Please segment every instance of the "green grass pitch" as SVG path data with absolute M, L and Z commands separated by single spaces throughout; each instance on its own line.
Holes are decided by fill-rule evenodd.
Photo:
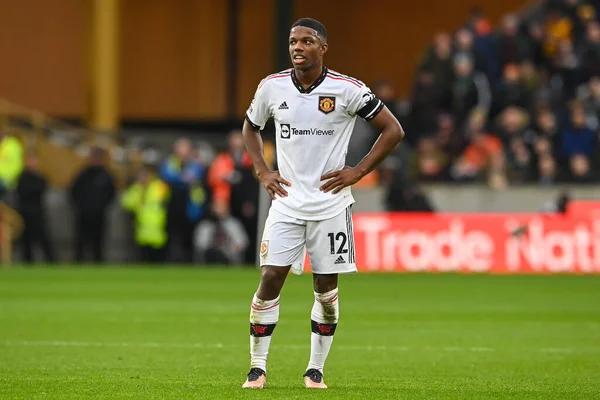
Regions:
M 280 323 L 275 331 L 269 359 L 268 388 L 259 392 L 240 389 L 249 367 L 249 304 L 260 274 L 254 269 L 205 269 L 83 268 L 35 269 L 15 268 L 0 271 L 0 399 L 336 399 L 600 399 L 600 276 L 509 276 L 422 274 L 375 275 L 363 274 L 340 277 L 341 319 L 325 371 L 327 391 L 310 391 L 302 387 L 302 376 L 309 357 L 310 311 L 313 301 L 310 276 L 290 276 L 282 294 Z

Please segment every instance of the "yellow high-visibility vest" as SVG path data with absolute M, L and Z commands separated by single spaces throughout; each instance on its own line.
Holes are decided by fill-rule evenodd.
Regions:
M 166 243 L 168 238 L 166 229 L 167 223 L 167 203 L 170 194 L 168 186 L 160 179 L 155 178 L 149 184 L 145 185 L 138 183 L 131 185 L 124 193 L 121 200 L 123 207 L 127 210 L 134 213 L 136 221 L 135 232 L 135 238 L 137 243 L 142 246 L 151 246 L 157 248 L 163 247 Z
M 23 147 L 19 140 L 14 137 L 6 136 L 0 141 L 0 181 L 9 189 L 15 188 L 19 178 L 23 169 Z

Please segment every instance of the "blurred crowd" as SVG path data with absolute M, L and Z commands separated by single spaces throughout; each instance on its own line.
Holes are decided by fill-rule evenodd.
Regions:
M 453 33 L 443 32 L 438 34 L 419 62 L 411 95 L 404 101 L 398 101 L 389 82 L 378 82 L 371 86 L 400 119 L 407 132 L 406 140 L 384 166 L 382 178 L 390 186 L 415 188 L 415 181 L 458 182 L 483 182 L 496 189 L 526 183 L 546 186 L 561 183 L 598 184 L 600 176 L 599 118 L 600 114 L 600 2 L 583 0 L 547 0 L 521 14 L 506 15 L 495 29 L 481 9 L 473 9 L 466 23 Z M 392 203 L 403 202 L 402 195 L 391 193 Z
M 136 241 L 140 249 L 141 260 L 145 262 L 221 263 L 226 264 L 254 263 L 256 257 L 254 244 L 257 236 L 259 186 L 254 176 L 251 160 L 246 152 L 243 138 L 240 130 L 229 134 L 227 149 L 221 152 L 212 160 L 206 160 L 188 138 L 180 138 L 175 142 L 172 154 L 158 166 L 150 164 L 144 165 L 122 196 L 122 206 L 132 215 Z
M 473 9 L 464 25 L 452 33 L 440 32 L 419 60 L 411 93 L 405 100 L 398 100 L 391 82 L 382 81 L 369 84 L 375 93 L 399 119 L 407 132 L 406 138 L 376 173 L 387 191 L 388 210 L 411 211 L 434 211 L 418 182 L 483 183 L 497 189 L 528 183 L 545 187 L 560 183 L 600 184 L 600 1 L 582 0 L 546 0 L 520 14 L 506 15 L 494 28 L 482 9 Z M 99 148 L 91 150 L 88 164 L 71 183 L 69 193 L 74 219 L 74 259 L 78 262 L 104 260 L 109 207 L 116 199 L 130 217 L 131 232 L 138 249 L 138 260 L 146 262 L 254 263 L 257 231 L 259 188 L 240 131 L 230 132 L 227 147 L 209 159 L 186 138 L 176 140 L 171 154 L 163 160 L 144 164 L 119 195 L 107 164 L 107 155 Z M 47 230 L 43 199 L 47 184 L 38 167 L 35 154 L 25 153 L 18 140 L 0 133 L 0 193 L 15 192 L 16 208 L 24 218 L 25 228 L 21 241 L 23 260 L 32 261 L 32 246 L 39 244 L 49 262 L 56 259 Z M 347 164 L 355 166 L 376 139 L 365 121 L 358 121 L 348 154 Z
M 135 261 L 150 263 L 185 263 L 254 264 L 258 218 L 259 186 L 240 131 L 234 131 L 229 134 L 227 147 L 209 160 L 186 137 L 176 140 L 171 154 L 160 162 L 146 162 L 137 169 L 120 193 L 109 165 L 107 152 L 98 146 L 90 150 L 87 163 L 74 178 L 68 189 L 69 208 L 73 218 L 73 261 L 80 263 L 90 262 L 101 263 L 107 260 L 107 241 L 112 208 L 116 202 L 131 218 L 118 226 L 130 226 L 130 235 L 137 248 Z M 39 168 L 37 154 L 25 152 L 19 141 L 13 137 L 0 134 L 3 145 L 0 149 L 0 201 L 9 193 L 13 196 L 12 204 L 23 218 L 24 230 L 18 244 L 21 260 L 33 263 L 37 246 L 48 263 L 57 260 L 49 231 L 45 197 L 48 187 L 48 182 Z

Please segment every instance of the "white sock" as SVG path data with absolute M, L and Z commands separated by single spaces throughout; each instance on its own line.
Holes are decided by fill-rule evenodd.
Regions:
M 311 337 L 311 351 L 310 358 L 307 369 L 316 369 L 323 373 L 324 365 L 331 347 L 339 316 L 338 289 L 333 290 L 325 293 L 315 293 L 315 300 L 311 314 L 311 326 L 312 330 Z
M 267 357 L 271 340 L 271 336 L 279 318 L 279 295 L 276 299 L 270 300 L 261 300 L 255 294 L 252 301 L 250 316 L 250 351 L 251 359 L 250 368 L 259 368 L 266 372 L 266 365 Z

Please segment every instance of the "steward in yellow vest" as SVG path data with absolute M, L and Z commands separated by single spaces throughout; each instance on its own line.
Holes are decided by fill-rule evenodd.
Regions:
M 170 194 L 168 185 L 157 177 L 153 168 L 145 166 L 139 175 L 137 180 L 123 193 L 121 201 L 124 209 L 134 214 L 135 218 L 135 240 L 139 246 L 142 262 L 159 263 L 165 262 L 168 236 L 167 231 L 167 210 Z
M 0 129 L 0 194 L 4 192 L 9 191 L 15 188 L 19 177 L 23 169 L 23 147 L 20 141 L 15 137 L 5 135 Z

